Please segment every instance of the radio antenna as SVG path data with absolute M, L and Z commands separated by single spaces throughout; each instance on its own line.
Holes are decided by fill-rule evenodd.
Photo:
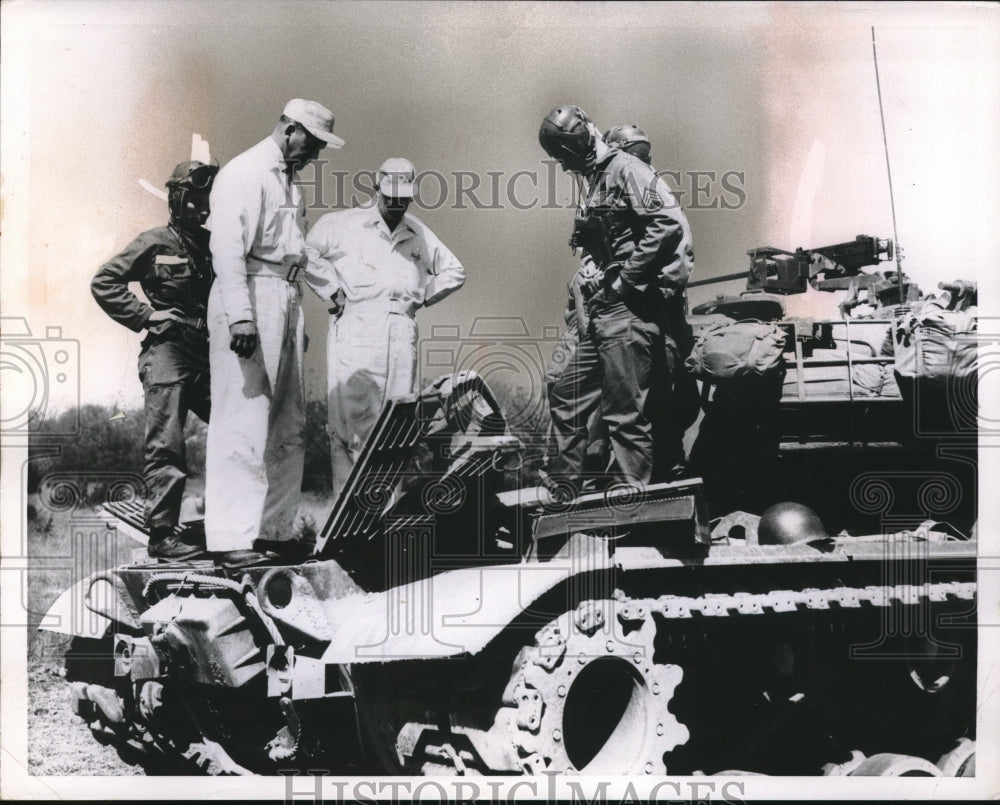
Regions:
M 876 83 L 879 106 L 888 179 L 893 227 L 893 233 L 895 241 L 895 258 L 897 273 L 897 280 L 899 288 L 900 306 L 905 304 L 902 278 L 901 259 L 901 251 L 897 231 L 893 189 L 884 115 L 878 68 L 874 25 L 871 30 Z

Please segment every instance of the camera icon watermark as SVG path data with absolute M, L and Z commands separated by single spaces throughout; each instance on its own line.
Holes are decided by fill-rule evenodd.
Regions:
M 63 338 L 61 327 L 47 326 L 44 337 L 33 335 L 26 319 L 21 317 L 3 317 L 0 321 L 0 365 L 4 390 L 4 403 L 0 419 L 0 430 L 5 438 L 24 436 L 41 432 L 44 425 L 48 422 L 50 435 L 78 435 L 80 428 L 78 409 L 80 392 L 80 346 L 78 340 Z M 58 410 L 66 411 L 56 422 L 51 415 Z
M 40 612 L 31 604 L 51 592 L 66 592 L 77 582 L 107 571 L 132 558 L 137 544 L 117 528 L 113 520 L 102 508 L 103 503 L 141 502 L 148 493 L 143 478 L 134 472 L 60 471 L 45 472 L 32 489 L 27 478 L 29 465 L 26 461 L 21 471 L 23 479 L 21 508 L 23 516 L 20 551 L 6 556 L 2 582 L 19 591 L 21 606 L 4 612 L 0 626 L 39 627 L 63 633 L 90 633 L 103 622 L 83 601 L 65 593 Z M 46 644 L 39 648 L 43 652 L 51 648 L 61 655 L 61 649 Z
M 547 425 L 546 390 L 545 379 L 549 354 L 560 338 L 559 327 L 545 326 L 540 336 L 533 335 L 522 317 L 477 317 L 465 334 L 460 325 L 434 325 L 430 336 L 421 339 L 418 348 L 418 375 L 427 379 L 450 373 L 475 372 L 501 400 L 506 421 L 512 431 L 544 434 Z

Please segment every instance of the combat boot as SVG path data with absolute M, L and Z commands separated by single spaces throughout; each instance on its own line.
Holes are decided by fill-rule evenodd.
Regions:
M 181 560 L 192 559 L 205 553 L 204 548 L 186 542 L 174 533 L 174 528 L 170 526 L 160 526 L 152 528 L 150 540 L 147 547 L 148 554 L 152 559 Z

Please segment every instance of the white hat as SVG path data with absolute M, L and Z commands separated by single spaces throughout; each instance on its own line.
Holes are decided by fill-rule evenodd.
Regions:
M 332 112 L 322 105 L 314 101 L 301 99 L 292 99 L 286 105 L 283 112 L 284 116 L 300 124 L 313 136 L 323 141 L 329 146 L 340 149 L 344 145 L 344 141 L 339 137 L 333 134 L 334 118 Z
M 379 189 L 382 194 L 389 198 L 414 198 L 415 170 L 413 164 L 403 158 L 389 158 L 381 166 L 378 173 Z

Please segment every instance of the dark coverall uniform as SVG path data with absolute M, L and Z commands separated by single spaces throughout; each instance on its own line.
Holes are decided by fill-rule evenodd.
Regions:
M 146 231 L 99 269 L 90 286 L 97 303 L 116 321 L 137 332 L 147 327 L 152 310 L 176 309 L 186 322 L 162 321 L 151 325 L 141 347 L 138 365 L 145 396 L 146 436 L 144 471 L 147 499 L 145 513 L 150 530 L 178 524 L 187 471 L 183 430 L 189 410 L 208 422 L 210 406 L 207 326 L 205 322 L 207 301 L 213 277 L 207 239 L 203 246 L 171 225 Z M 150 304 L 143 303 L 128 287 L 130 281 L 138 281 Z
M 546 393 L 551 415 L 549 443 L 555 453 L 546 460 L 546 474 L 557 473 L 563 479 L 579 479 L 581 488 L 588 488 L 608 470 L 607 431 L 599 411 L 601 386 L 599 361 L 588 335 L 587 301 L 592 293 L 590 286 L 601 274 L 588 255 L 569 283 L 567 306 L 564 315 L 566 329 L 554 350 L 545 374 Z M 587 353 L 576 360 L 576 353 L 582 348 Z
M 553 477 L 578 475 L 586 445 L 586 418 L 599 401 L 618 471 L 629 484 L 645 485 L 664 477 L 683 461 L 683 427 L 670 407 L 680 363 L 690 346 L 691 334 L 683 314 L 683 290 L 694 264 L 691 231 L 685 215 L 667 187 L 644 161 L 614 148 L 598 162 L 581 218 L 601 227 L 591 226 L 582 246 L 605 272 L 601 287 L 586 303 L 590 329 L 556 384 L 548 389 L 558 455 L 549 467 Z M 620 279 L 620 289 L 611 287 Z

